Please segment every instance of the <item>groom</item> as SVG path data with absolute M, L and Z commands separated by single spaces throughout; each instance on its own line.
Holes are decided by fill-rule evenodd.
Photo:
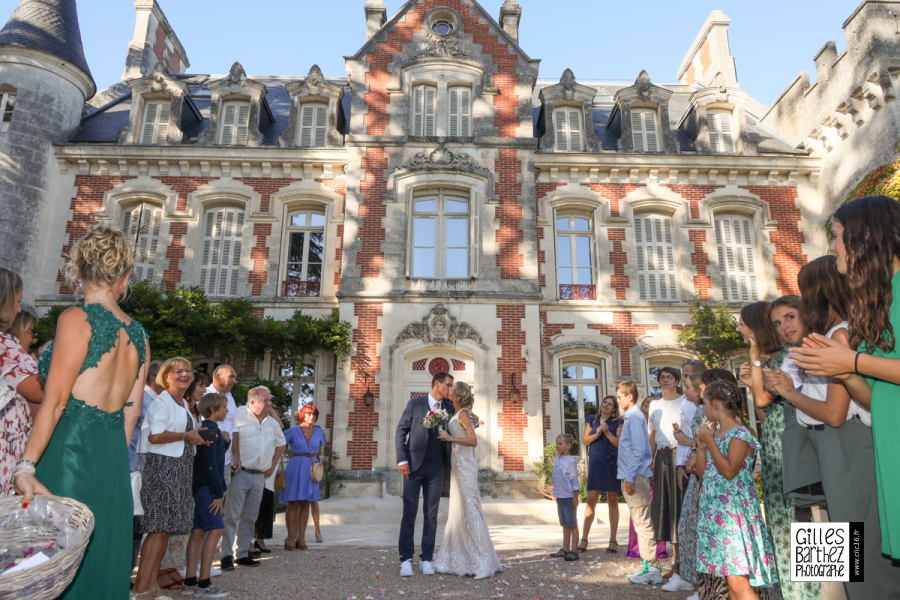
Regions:
M 439 503 L 443 482 L 444 456 L 444 443 L 437 438 L 437 429 L 425 429 L 422 421 L 429 411 L 443 408 L 451 415 L 455 412 L 452 404 L 448 399 L 453 383 L 453 377 L 444 371 L 433 375 L 430 394 L 416 397 L 410 400 L 403 411 L 395 432 L 395 445 L 397 449 L 398 470 L 403 477 L 403 514 L 399 538 L 399 549 L 401 564 L 400 575 L 405 577 L 413 574 L 412 561 L 414 550 L 414 530 L 420 490 L 424 498 L 424 521 L 420 557 L 420 567 L 423 575 L 434 575 L 434 570 L 431 563 L 435 544 Z

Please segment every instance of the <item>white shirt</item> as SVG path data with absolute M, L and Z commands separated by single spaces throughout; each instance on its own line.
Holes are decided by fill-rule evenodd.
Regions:
M 801 392 L 808 397 L 816 401 L 825 402 L 827 398 L 827 390 L 829 378 L 821 376 L 809 376 L 804 379 Z M 870 412 L 851 399 L 845 421 L 856 416 L 867 426 L 871 426 L 871 416 Z M 796 413 L 797 421 L 801 424 L 808 426 L 823 425 L 822 421 L 816 419 L 797 409 Z M 843 321 L 833 327 L 826 333 L 826 337 L 831 338 L 840 329 L 847 329 L 848 323 Z
M 234 431 L 235 416 L 237 411 L 237 406 L 231 391 L 224 394 L 226 398 L 227 413 L 225 419 L 218 424 L 221 431 L 230 433 L 231 435 Z M 232 452 L 230 444 L 225 453 L 225 466 L 232 464 Z M 212 384 L 206 388 L 205 392 L 223 394 Z
M 272 460 L 276 447 L 285 445 L 286 441 L 279 423 L 269 416 L 265 417 L 261 423 L 245 406 L 237 408 L 234 424 L 240 446 L 241 467 L 258 471 L 266 471 L 272 467 Z
M 659 399 L 650 402 L 649 412 L 648 429 L 651 435 L 655 435 L 657 449 L 670 448 L 676 449 L 675 456 L 675 466 L 684 466 L 691 452 L 691 447 L 679 445 L 675 437 L 673 424 L 677 423 L 681 431 L 689 437 L 693 437 L 692 424 L 697 407 L 683 396 L 671 400 Z
M 160 444 L 154 444 L 149 441 L 149 436 L 169 432 L 185 432 L 188 420 L 192 418 L 183 399 L 179 404 L 168 391 L 163 391 L 157 398 L 152 401 L 144 418 L 141 429 L 141 437 L 138 449 L 139 453 L 153 453 L 176 458 L 182 456 L 185 442 L 181 440 Z

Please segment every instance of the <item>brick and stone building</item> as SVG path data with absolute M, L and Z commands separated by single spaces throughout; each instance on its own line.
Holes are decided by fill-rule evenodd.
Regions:
M 674 83 L 656 82 L 644 71 L 631 82 L 580 82 L 571 71 L 540 76 L 538 63 L 517 43 L 521 6 L 505 0 L 496 19 L 473 0 L 412 0 L 390 19 L 381 0 L 364 3 L 367 40 L 348 39 L 346 78 L 325 77 L 313 63 L 298 67 L 298 77 L 253 77 L 236 62 L 224 75 L 190 74 L 188 55 L 155 0 L 136 0 L 137 20 L 121 83 L 96 92 L 81 51 L 74 0 L 24 0 L 0 35 L 0 138 L 2 261 L 26 273 L 28 295 L 44 308 L 72 297 L 59 273 L 66 251 L 93 221 L 123 227 L 138 243 L 135 277 L 169 288 L 199 285 L 213 298 L 246 297 L 265 315 L 284 320 L 298 310 L 315 316 L 337 310 L 353 327 L 353 355 L 341 365 L 323 354 L 291 369 L 259 360 L 243 367 L 246 372 L 284 381 L 297 400 L 317 402 L 339 458 L 339 494 L 398 493 L 392 430 L 409 396 L 429 389 L 431 373 L 442 369 L 474 385 L 480 427 L 478 453 L 486 492 L 515 495 L 532 489 L 531 465 L 556 432 L 580 431 L 583 418 L 621 378 L 633 378 L 648 392 L 656 369 L 690 357 L 674 341 L 695 296 L 734 305 L 796 291 L 796 271 L 827 246 L 819 224 L 831 200 L 822 172 L 823 158 L 807 150 L 808 131 L 826 103 L 801 99 L 793 86 L 772 110 L 756 101 L 739 84 L 728 42 L 728 17 L 714 10 L 690 46 Z M 896 154 L 893 103 L 896 73 L 889 62 L 860 78 L 862 101 L 847 88 L 857 114 L 875 110 L 866 93 L 878 94 L 887 142 L 879 152 Z M 880 7 L 899 3 L 866 1 L 852 16 L 853 32 L 886 31 Z M 64 34 L 42 38 L 19 33 L 52 26 Z M 879 43 L 896 55 L 895 32 Z

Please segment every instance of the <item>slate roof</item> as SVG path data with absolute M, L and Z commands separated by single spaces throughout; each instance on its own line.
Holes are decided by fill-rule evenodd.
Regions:
M 75 0 L 22 0 L 14 11 L 9 20 L 0 32 L 0 45 L 14 45 L 45 52 L 71 63 L 87 75 L 93 81 L 83 50 Z

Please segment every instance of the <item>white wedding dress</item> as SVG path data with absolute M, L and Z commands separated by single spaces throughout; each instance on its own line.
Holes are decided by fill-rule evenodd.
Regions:
M 501 564 L 493 545 L 481 505 L 478 481 L 478 470 L 475 447 L 454 444 L 451 455 L 451 480 L 448 515 L 441 545 L 432 564 L 437 572 L 460 575 L 471 575 L 479 579 L 492 576 L 501 569 Z M 447 424 L 448 431 L 452 437 L 465 437 L 465 430 L 458 420 L 459 413 Z

